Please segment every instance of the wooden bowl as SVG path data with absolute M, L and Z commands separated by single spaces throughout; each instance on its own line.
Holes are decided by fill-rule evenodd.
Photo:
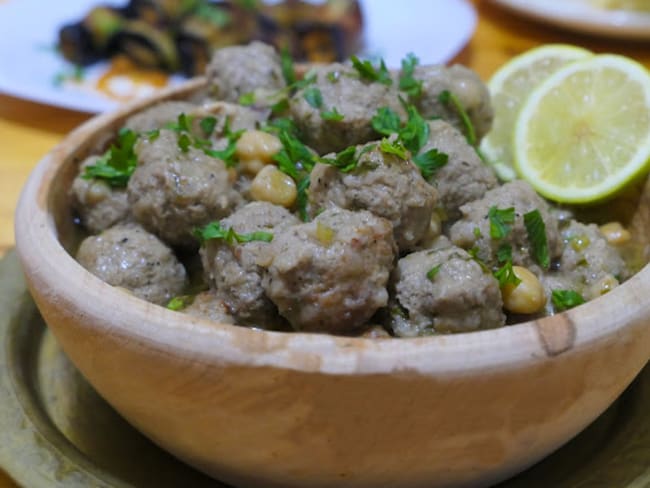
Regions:
M 75 130 L 37 166 L 24 189 L 15 215 L 17 247 L 31 291 L 44 318 L 70 358 L 102 396 L 129 421 L 166 450 L 211 475 L 235 486 L 280 487 L 385 487 L 486 486 L 517 473 L 553 451 L 591 423 L 627 386 L 650 358 L 650 265 L 604 297 L 561 314 L 509 327 L 472 333 L 411 339 L 376 339 L 339 337 L 317 334 L 269 332 L 209 322 L 147 303 L 107 285 L 81 267 L 67 251 L 75 238 L 67 192 L 81 159 L 106 142 L 129 115 L 158 100 L 184 97 L 205 86 L 200 78 L 148 100 L 94 118 Z M 650 184 L 645 185 L 642 196 L 634 199 L 626 222 L 647 249 L 650 230 Z

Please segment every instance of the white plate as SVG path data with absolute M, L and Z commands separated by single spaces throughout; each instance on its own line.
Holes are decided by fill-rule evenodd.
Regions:
M 595 6 L 588 0 L 493 0 L 494 2 L 533 19 L 539 20 L 565 28 L 585 33 L 625 39 L 650 40 L 650 13 L 621 10 L 609 10 Z
M 53 50 L 59 28 L 62 24 L 79 20 L 94 4 L 103 3 L 90 0 L 45 1 L 40 0 L 0 0 L 0 28 L 4 41 L 0 45 L 0 92 L 38 102 L 86 112 L 100 112 L 115 108 L 120 102 L 107 96 L 96 88 L 97 81 L 108 67 L 104 62 L 85 70 L 82 83 L 69 81 L 56 85 L 55 80 L 61 73 L 72 73 L 72 67 Z M 410 0 L 398 4 L 392 0 L 367 0 L 360 2 L 364 13 L 366 47 L 365 54 L 382 56 L 389 67 L 398 67 L 402 58 L 409 52 L 414 52 L 423 64 L 444 63 L 453 58 L 471 38 L 476 25 L 476 12 L 468 0 Z M 123 94 L 141 96 L 153 90 L 150 86 L 134 85 L 123 79 Z M 181 82 L 183 77 L 175 76 L 169 79 L 170 84 Z M 125 1 L 112 4 L 124 5 Z

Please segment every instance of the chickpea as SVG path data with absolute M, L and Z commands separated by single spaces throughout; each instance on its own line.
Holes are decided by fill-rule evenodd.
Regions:
M 289 209 L 295 202 L 297 197 L 297 188 L 293 179 L 281 171 L 273 165 L 267 165 L 256 175 L 251 184 L 250 190 L 250 194 L 253 200 L 266 201 Z
M 259 130 L 250 130 L 243 133 L 237 141 L 235 148 L 235 153 L 240 161 L 258 160 L 264 163 L 271 163 L 273 156 L 279 152 L 282 148 L 282 143 L 276 136 Z
M 254 176 L 265 167 L 265 163 L 258 159 L 253 159 L 249 160 L 241 160 L 239 163 L 239 167 L 242 172 L 250 175 Z
M 619 222 L 610 222 L 601 226 L 600 227 L 600 231 L 609 243 L 613 245 L 622 245 L 626 243 L 631 239 L 631 235 L 629 231 L 622 226 Z
M 513 272 L 521 281 L 517 286 L 509 283 L 502 288 L 502 295 L 505 309 L 511 312 L 521 314 L 532 314 L 542 310 L 546 303 L 547 298 L 544 290 L 538 278 L 530 271 L 523 267 L 517 266 L 513 266 Z
M 597 297 L 603 295 L 619 285 L 619 281 L 611 274 L 607 274 L 589 286 L 588 291 L 589 296 L 593 297 Z

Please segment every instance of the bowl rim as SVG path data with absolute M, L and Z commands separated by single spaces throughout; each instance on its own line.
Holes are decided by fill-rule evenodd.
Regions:
M 399 371 L 436 375 L 446 374 L 465 375 L 480 371 L 520 367 L 541 361 L 551 361 L 559 355 L 590 349 L 605 341 L 613 341 L 624 328 L 649 326 L 650 309 L 650 263 L 610 293 L 560 314 L 494 329 L 428 337 L 379 339 L 296 332 L 277 332 L 219 323 L 169 310 L 134 297 L 107 284 L 84 269 L 61 245 L 51 210 L 50 186 L 59 172 L 90 137 L 94 139 L 133 113 L 157 102 L 189 96 L 206 86 L 206 78 L 198 77 L 175 87 L 167 88 L 149 97 L 126 104 L 119 109 L 94 116 L 75 129 L 39 162 L 29 176 L 20 196 L 15 214 L 15 234 L 17 250 L 31 291 L 40 307 L 42 301 L 54 300 L 69 307 L 69 315 L 93 318 L 87 326 L 135 341 L 138 347 L 173 355 L 179 355 L 203 363 L 226 361 L 247 366 L 266 366 L 336 374 L 384 374 Z M 124 300 L 125 307 L 115 307 L 115 300 Z

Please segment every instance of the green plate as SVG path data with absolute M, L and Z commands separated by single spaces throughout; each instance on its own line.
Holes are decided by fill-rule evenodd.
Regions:
M 69 361 L 45 326 L 29 294 L 15 253 L 11 252 L 0 261 L 0 428 L 0 466 L 21 485 L 29 488 L 134 487 L 203 487 L 222 488 L 226 486 L 192 469 L 156 446 L 130 426 L 94 391 Z M 644 370 L 619 399 L 590 427 L 555 453 L 519 476 L 499 485 L 499 488 L 599 488 L 635 488 L 650 487 L 650 365 Z

